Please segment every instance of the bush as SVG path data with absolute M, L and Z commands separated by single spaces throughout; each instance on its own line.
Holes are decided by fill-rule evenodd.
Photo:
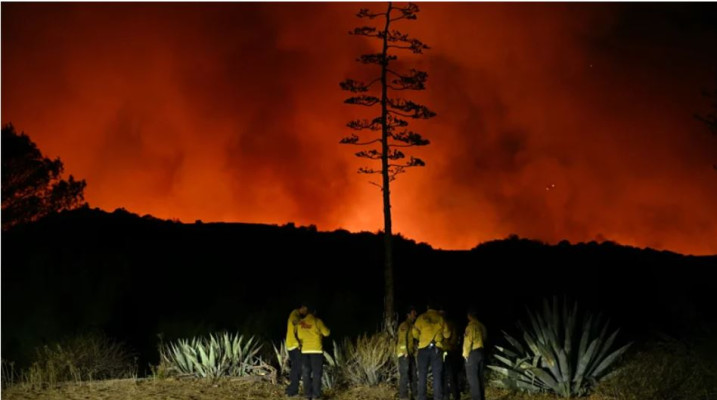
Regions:
M 542 315 L 528 310 L 530 324 L 527 328 L 519 323 L 522 334 L 523 344 L 505 332 L 505 338 L 512 348 L 496 346 L 497 351 L 494 358 L 503 365 L 489 365 L 488 367 L 500 376 L 493 382 L 496 386 L 533 392 L 552 392 L 563 397 L 586 395 L 607 373 L 612 364 L 626 351 L 630 344 L 613 351 L 611 350 L 619 330 L 608 336 L 608 323 L 599 315 L 595 319 L 589 312 L 583 316 L 583 323 L 576 327 L 578 311 L 576 302 L 571 310 L 565 300 L 560 308 L 559 302 L 556 297 L 551 305 L 544 299 Z
M 398 369 L 394 354 L 395 352 L 394 343 L 390 335 L 383 333 L 378 333 L 371 336 L 363 335 L 358 337 L 355 344 L 350 341 L 345 341 L 345 364 L 343 368 L 343 374 L 348 383 L 355 386 L 376 386 L 383 383 L 393 383 L 397 381 Z
M 196 337 L 190 340 L 181 339 L 160 347 L 160 354 L 161 366 L 157 369 L 180 375 L 191 375 L 203 378 L 216 378 L 224 376 L 238 377 L 252 375 L 270 376 L 271 380 L 275 380 L 276 370 L 264 362 L 258 354 L 262 346 L 252 337 L 245 341 L 243 335 L 225 333 L 217 336 L 211 334 L 207 337 Z
M 51 384 L 68 381 L 83 381 L 109 379 L 118 379 L 132 377 L 137 375 L 137 369 L 136 358 L 124 344 L 113 341 L 101 334 L 94 333 L 81 335 L 50 346 L 44 346 L 36 350 L 36 359 L 27 371 L 22 374 L 23 381 L 33 386 Z
M 696 400 L 717 398 L 717 363 L 714 359 L 714 347 L 717 343 L 717 339 L 714 335 L 706 341 L 693 338 L 687 342 L 664 336 L 660 339 L 651 341 L 632 353 L 614 375 L 599 385 L 595 391 L 603 395 L 627 400 L 651 399 L 656 400 Z M 711 351 L 705 348 L 711 343 L 713 347 Z

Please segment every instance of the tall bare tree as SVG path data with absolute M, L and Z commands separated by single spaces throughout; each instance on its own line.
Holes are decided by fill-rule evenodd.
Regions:
M 341 88 L 353 94 L 344 103 L 369 107 L 380 106 L 380 114 L 372 119 L 359 119 L 350 121 L 347 126 L 356 131 L 339 143 L 370 148 L 354 154 L 359 157 L 380 162 L 380 168 L 362 167 L 357 172 L 364 174 L 381 174 L 381 182 L 369 182 L 381 188 L 383 198 L 384 226 L 384 268 L 385 286 L 384 309 L 384 328 L 390 329 L 395 323 L 392 229 L 390 197 L 390 183 L 410 167 L 425 166 L 424 161 L 413 156 L 406 159 L 405 148 L 428 145 L 429 141 L 417 133 L 407 129 L 409 119 L 427 119 L 437 115 L 425 106 L 393 94 L 409 90 L 424 90 L 427 77 L 426 72 L 413 69 L 401 72 L 392 66 L 399 57 L 392 53 L 403 49 L 419 55 L 430 48 L 419 40 L 392 28 L 392 24 L 400 20 L 416 20 L 419 7 L 413 3 L 400 7 L 389 2 L 384 12 L 373 12 L 368 9 L 361 9 L 356 16 L 370 20 L 379 19 L 382 27 L 364 26 L 356 28 L 348 34 L 378 39 L 382 43 L 381 52 L 362 55 L 356 60 L 363 64 L 373 64 L 379 68 L 374 79 L 365 82 L 351 79 L 347 79 L 340 83 Z

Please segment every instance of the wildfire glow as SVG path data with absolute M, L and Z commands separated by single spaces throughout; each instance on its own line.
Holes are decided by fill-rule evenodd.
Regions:
M 372 73 L 353 60 L 371 48 L 371 43 L 345 34 L 363 21 L 353 16 L 359 7 L 378 7 L 382 4 L 194 3 L 2 3 L 2 120 L 29 134 L 46 154 L 63 158 L 67 172 L 87 180 L 86 198 L 91 206 L 111 210 L 121 207 L 136 213 L 183 220 L 315 224 L 320 229 L 379 230 L 382 226 L 380 192 L 354 171 L 363 163 L 339 139 L 349 133 L 344 123 L 360 116 L 355 108 L 345 104 L 337 82 L 349 77 L 362 78 Z M 696 254 L 717 254 L 717 176 L 710 166 L 717 161 L 717 143 L 692 116 L 707 106 L 699 92 L 713 85 L 717 62 L 713 51 L 717 28 L 703 23 L 685 31 L 662 20 L 676 5 L 459 3 L 422 3 L 418 20 L 396 25 L 432 46 L 425 56 L 402 59 L 430 73 L 426 91 L 413 98 L 439 113 L 435 119 L 411 126 L 433 142 L 419 152 L 428 165 L 399 177 L 392 187 L 395 232 L 440 248 L 471 248 L 480 242 L 516 234 L 549 242 L 606 239 L 626 244 Z M 657 11 L 641 18 L 634 7 L 651 7 Z M 694 10 L 702 5 L 692 4 L 679 9 Z

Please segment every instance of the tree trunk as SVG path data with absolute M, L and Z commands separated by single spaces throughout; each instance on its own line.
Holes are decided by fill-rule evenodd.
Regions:
M 391 206 L 390 203 L 390 181 L 388 160 L 389 148 L 388 144 L 389 132 L 389 128 L 387 124 L 387 86 L 388 46 L 387 37 L 389 30 L 390 20 L 390 16 L 392 4 L 389 1 L 386 16 L 386 21 L 384 32 L 382 54 L 383 55 L 381 77 L 382 95 L 381 99 L 382 145 L 382 176 L 383 180 L 382 184 L 383 198 L 384 224 L 384 274 L 385 286 L 384 309 L 384 329 L 391 330 L 394 325 L 394 291 L 392 241 Z

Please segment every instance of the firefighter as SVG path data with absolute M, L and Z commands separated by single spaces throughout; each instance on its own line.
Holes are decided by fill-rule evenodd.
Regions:
M 428 367 L 431 366 L 433 376 L 434 400 L 443 400 L 442 395 L 443 351 L 443 340 L 450 337 L 450 332 L 447 327 L 443 318 L 437 310 L 436 304 L 429 304 L 427 311 L 419 316 L 417 318 L 412 330 L 413 337 L 419 341 L 417 355 L 418 385 L 417 389 L 418 393 L 417 400 L 426 400 L 427 382 Z
M 458 381 L 458 375 L 461 365 L 461 361 L 459 345 L 459 339 L 456 330 L 455 323 L 450 319 L 446 317 L 445 309 L 441 309 L 440 313 L 444 318 L 447 327 L 450 332 L 450 336 L 443 341 L 443 359 L 444 363 L 443 384 L 443 392 L 444 400 L 449 400 L 452 394 L 454 400 L 460 400 L 460 391 Z
M 487 336 L 485 326 L 476 318 L 476 310 L 472 309 L 467 312 L 468 324 L 465 331 L 463 347 L 463 357 L 465 361 L 466 376 L 469 384 L 471 396 L 471 400 L 485 400 L 485 388 L 483 378 L 483 372 L 485 361 L 484 344 Z
M 323 355 L 322 338 L 330 335 L 330 331 L 325 325 L 321 319 L 316 316 L 316 311 L 312 310 L 297 324 L 297 335 L 301 348 L 303 364 L 303 376 L 304 394 L 307 399 L 317 399 L 321 397 L 321 385 L 323 361 Z
M 297 335 L 297 326 L 300 320 L 307 314 L 308 308 L 306 303 L 302 303 L 300 307 L 292 311 L 289 316 L 287 326 L 286 341 L 285 341 L 287 350 L 289 355 L 290 371 L 290 383 L 285 392 L 289 396 L 296 396 L 298 393 L 299 385 L 299 381 L 301 377 L 302 365 L 301 352 Z
M 409 385 L 410 387 L 411 398 L 416 396 L 416 376 L 415 353 L 415 345 L 412 331 L 414 322 L 416 321 L 417 312 L 414 307 L 408 307 L 409 312 L 406 315 L 406 320 L 399 325 L 397 334 L 396 353 L 398 358 L 399 372 L 399 399 L 409 399 Z

